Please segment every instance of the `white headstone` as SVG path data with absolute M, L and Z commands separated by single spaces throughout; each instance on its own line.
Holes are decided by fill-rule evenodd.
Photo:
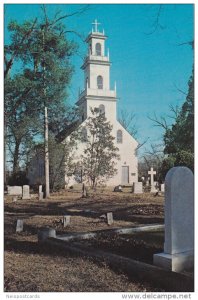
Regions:
M 29 186 L 30 185 L 23 185 L 23 194 L 22 199 L 30 199 Z
M 165 236 L 164 253 L 156 254 L 154 256 L 154 264 L 176 272 L 180 272 L 187 268 L 193 267 L 194 261 L 194 176 L 190 169 L 183 167 L 173 167 L 167 174 L 165 180 Z
M 70 221 L 71 217 L 69 215 L 65 215 L 63 218 L 63 226 L 66 227 L 69 225 L 70 225 Z
M 23 190 L 22 199 L 30 199 L 30 189 L 29 185 L 23 185 Z
M 17 202 L 18 198 L 17 196 L 13 196 L 12 200 L 13 202 Z
M 163 184 L 161 184 L 161 192 L 164 192 L 165 190 L 165 185 Z
M 17 195 L 22 196 L 22 187 L 20 186 L 7 186 L 8 194 L 9 195 Z
M 113 214 L 114 213 L 111 212 L 107 213 L 107 223 L 108 225 L 112 225 L 113 223 Z
M 150 176 L 151 188 L 150 192 L 152 193 L 157 191 L 155 187 L 154 180 L 154 176 L 156 173 L 157 172 L 153 170 L 153 168 L 152 166 L 150 171 L 148 171 L 148 173 Z
M 39 193 L 43 192 L 42 191 L 42 185 L 39 185 Z
M 142 182 L 134 182 L 133 185 L 133 193 L 138 194 L 143 193 Z
M 43 192 L 39 192 L 39 200 L 43 200 Z
M 16 228 L 16 232 L 22 232 L 23 230 L 23 220 L 18 219 L 17 221 Z

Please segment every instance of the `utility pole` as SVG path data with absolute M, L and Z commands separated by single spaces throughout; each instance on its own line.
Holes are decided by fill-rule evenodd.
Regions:
M 47 107 L 45 107 L 45 122 L 44 126 L 45 130 L 45 196 L 47 199 L 50 195 L 49 184 L 49 157 L 48 140 L 48 114 Z
M 44 104 L 44 111 L 45 109 L 44 118 L 44 131 L 45 157 L 45 198 L 47 198 L 50 196 L 49 181 L 49 158 L 48 139 L 48 112 L 46 104 L 46 96 L 45 77 L 45 38 L 45 27 L 44 25 L 42 30 L 43 38 L 43 56 L 44 54 L 43 61 L 43 78 Z

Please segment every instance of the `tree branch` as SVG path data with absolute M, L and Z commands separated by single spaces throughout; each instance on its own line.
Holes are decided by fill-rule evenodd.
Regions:
M 29 31 L 28 30 L 26 34 L 24 34 L 24 36 L 20 39 L 22 40 L 18 43 L 18 47 L 17 48 L 13 53 L 9 61 L 6 60 L 6 68 L 4 72 L 4 78 L 6 78 L 13 64 L 15 57 L 16 57 L 18 48 L 22 45 L 23 45 L 24 41 L 30 36 L 33 31 L 35 26 L 37 22 L 37 18 L 35 18 L 35 19 L 32 26 Z

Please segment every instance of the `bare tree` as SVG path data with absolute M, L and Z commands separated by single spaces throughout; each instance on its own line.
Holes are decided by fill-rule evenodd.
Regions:
M 119 115 L 118 120 L 121 125 L 129 132 L 131 136 L 136 137 L 138 133 L 138 132 L 135 122 L 136 124 L 136 116 L 133 112 L 129 112 L 123 109 L 121 109 Z

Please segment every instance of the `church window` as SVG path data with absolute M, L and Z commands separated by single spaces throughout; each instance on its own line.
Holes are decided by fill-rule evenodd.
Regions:
M 99 75 L 97 78 L 97 85 L 98 89 L 103 89 L 103 77 Z
M 117 143 L 122 143 L 123 139 L 122 134 L 122 130 L 118 130 L 117 133 Z
M 102 104 L 100 104 L 99 107 L 99 114 L 104 114 L 105 116 L 105 106 Z
M 96 43 L 95 50 L 96 48 L 96 54 L 97 56 L 101 56 L 101 44 L 100 43 Z

